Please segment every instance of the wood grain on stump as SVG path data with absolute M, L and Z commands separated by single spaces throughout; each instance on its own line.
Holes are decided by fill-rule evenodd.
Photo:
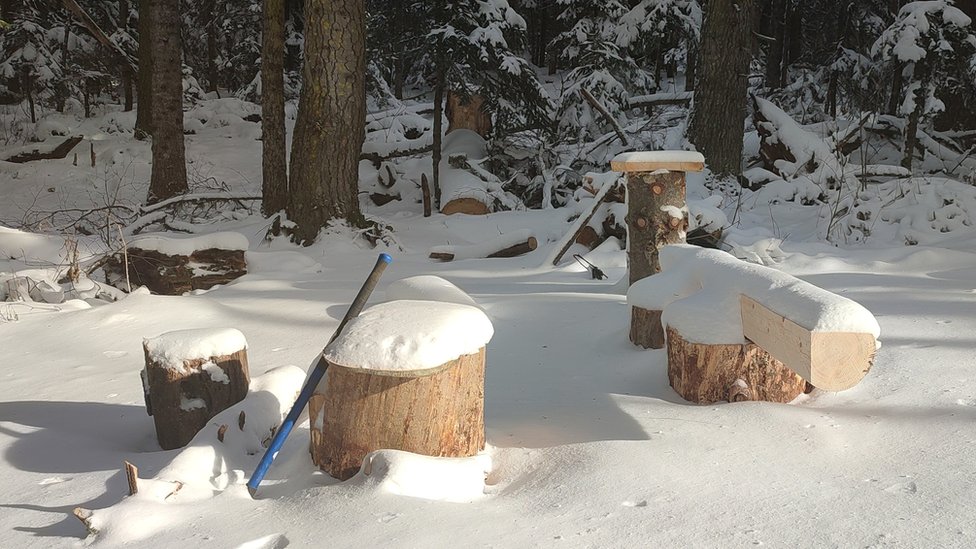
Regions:
M 311 397 L 309 411 L 311 422 L 311 452 L 313 462 L 333 477 L 344 480 L 356 475 L 367 453 L 381 449 L 396 449 L 424 455 L 444 457 L 463 457 L 475 455 L 484 448 L 484 383 L 485 351 L 484 347 L 476 354 L 465 355 L 432 369 L 409 371 L 381 371 L 330 365 L 326 375 L 326 383 Z
M 667 327 L 668 378 L 671 385 L 682 398 L 694 403 L 707 404 L 722 401 L 754 400 L 784 403 L 789 402 L 804 392 L 806 383 L 804 379 L 775 359 L 755 344 L 701 344 L 688 341 L 673 328 Z
M 183 447 L 218 413 L 244 399 L 249 388 L 249 376 L 246 349 L 241 349 L 233 354 L 184 360 L 182 368 L 171 368 L 151 360 L 147 345 L 144 341 L 149 410 L 154 420 L 158 443 L 165 450 Z
M 640 307 L 631 307 L 630 340 L 631 342 L 644 348 L 659 349 L 664 348 L 665 342 L 664 331 L 661 321 L 662 311 L 645 309 Z
M 459 214 L 457 213 L 472 215 L 484 215 L 490 212 L 489 207 L 483 202 L 474 198 L 459 198 L 450 200 L 443 205 L 440 212 L 446 215 Z

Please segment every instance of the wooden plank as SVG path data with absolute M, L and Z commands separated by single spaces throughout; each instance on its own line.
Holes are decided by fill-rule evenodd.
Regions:
M 743 335 L 816 387 L 827 391 L 840 391 L 854 386 L 864 377 L 872 365 L 876 346 L 873 335 L 868 333 L 844 332 L 814 332 L 775 312 L 748 296 L 740 294 L 740 300 Z

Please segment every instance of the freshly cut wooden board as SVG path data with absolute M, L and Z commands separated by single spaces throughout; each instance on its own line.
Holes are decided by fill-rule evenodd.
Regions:
M 863 378 L 872 366 L 876 347 L 874 335 L 868 333 L 848 332 L 814 332 L 803 327 L 745 295 L 740 295 L 741 316 L 744 336 L 765 350 L 773 357 L 783 363 L 817 388 L 830 391 L 841 391 L 854 386 Z

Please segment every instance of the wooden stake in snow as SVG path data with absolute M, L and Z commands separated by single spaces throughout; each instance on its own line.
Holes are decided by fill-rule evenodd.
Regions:
M 346 330 L 323 353 L 330 365 L 324 381 L 310 399 L 311 451 L 313 462 L 333 477 L 344 480 L 356 475 L 368 453 L 381 449 L 396 449 L 430 456 L 463 457 L 475 455 L 484 448 L 484 395 L 485 347 L 492 334 L 491 323 L 480 309 L 470 305 L 436 301 L 397 300 L 370 307 L 348 324 Z
M 627 178 L 628 230 L 628 263 L 630 284 L 648 276 L 658 273 L 661 269 L 658 257 L 659 249 L 665 245 L 685 242 L 688 223 L 688 213 L 686 203 L 685 172 L 704 170 L 704 158 L 700 153 L 684 151 L 627 152 L 617 155 L 611 162 L 612 170 L 624 172 Z M 663 329 L 660 324 L 660 311 L 638 311 L 632 308 L 632 313 L 630 338 L 632 342 L 646 348 L 662 348 L 664 344 Z
M 232 329 L 176 330 L 144 341 L 147 393 L 160 446 L 167 450 L 185 446 L 202 427 L 219 412 L 242 400 L 247 395 L 249 380 L 245 338 L 239 331 Z

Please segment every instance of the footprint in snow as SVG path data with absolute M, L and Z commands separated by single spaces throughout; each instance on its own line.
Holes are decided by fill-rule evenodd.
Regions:
M 917 491 L 917 486 L 915 482 L 910 482 L 906 483 L 898 483 L 890 486 L 884 489 L 887 493 L 894 493 L 915 494 Z

